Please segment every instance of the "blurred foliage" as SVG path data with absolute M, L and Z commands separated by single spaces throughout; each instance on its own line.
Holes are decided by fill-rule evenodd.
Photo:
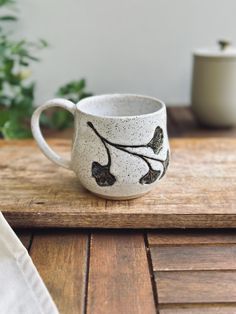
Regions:
M 16 40 L 12 39 L 11 32 L 8 31 L 9 27 L 9 23 L 14 23 L 17 19 L 15 7 L 15 0 L 0 0 L 0 8 L 2 12 L 10 11 L 9 15 L 4 13 L 0 14 L 0 135 L 7 139 L 17 138 L 15 139 L 27 138 L 32 136 L 30 128 L 30 118 L 34 110 L 34 101 L 35 83 L 30 78 L 31 74 L 30 67 L 31 63 L 41 61 L 34 55 L 40 50 L 48 46 L 47 42 L 41 39 L 36 42 L 31 42 L 24 39 L 20 40 Z M 71 82 L 58 89 L 57 96 L 68 98 L 75 102 L 87 96 L 91 96 L 85 90 L 85 80 Z M 54 112 L 51 116 L 44 114 L 42 117 L 42 122 L 44 126 L 55 129 L 62 129 L 71 126 L 72 118 L 68 112 L 59 110 Z
M 44 40 L 40 40 L 37 42 L 31 42 L 24 39 L 18 41 L 11 38 L 11 34 L 5 26 L 7 22 L 15 22 L 18 18 L 13 14 L 1 14 L 0 17 L 0 132 L 4 138 L 24 138 L 32 136 L 29 126 L 30 117 L 33 111 L 34 90 L 35 84 L 29 80 L 30 73 L 29 66 L 32 61 L 40 61 L 34 54 L 37 51 L 47 46 L 47 44 Z M 14 12 L 11 6 L 15 4 L 15 0 L 0 0 L 0 7 L 5 12 L 7 7 L 10 12 Z
M 56 94 L 56 96 L 60 97 L 65 98 L 75 103 L 84 98 L 93 95 L 90 93 L 86 92 L 86 83 L 85 79 L 83 79 L 76 81 L 72 81 L 59 88 Z M 73 118 L 72 114 L 65 110 L 57 108 L 57 109 L 53 110 L 52 114 L 42 114 L 41 119 L 41 123 L 45 126 L 49 127 L 50 128 L 54 128 L 60 130 L 73 126 Z

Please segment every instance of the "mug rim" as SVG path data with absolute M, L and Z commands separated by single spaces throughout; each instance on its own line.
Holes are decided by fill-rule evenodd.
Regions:
M 83 99 L 76 103 L 76 110 L 77 110 L 81 113 L 92 117 L 104 119 L 126 119 L 143 118 L 152 116 L 158 113 L 163 113 L 166 107 L 165 103 L 161 100 L 157 98 L 150 96 L 142 95 L 138 94 L 124 93 L 112 93 L 110 94 L 101 94 L 87 97 Z M 132 97 L 141 99 L 150 100 L 157 102 L 160 106 L 161 107 L 152 112 L 143 114 L 131 115 L 124 115 L 120 116 L 110 115 L 101 115 L 97 114 L 89 113 L 85 111 L 80 108 L 80 105 L 85 103 L 93 99 L 97 98 L 97 99 L 105 97 L 106 98 L 111 97 L 115 97 Z

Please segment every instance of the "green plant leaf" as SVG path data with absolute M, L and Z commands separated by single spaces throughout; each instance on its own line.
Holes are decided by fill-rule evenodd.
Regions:
M 9 111 L 5 110 L 1 110 L 3 111 L 0 111 L 0 127 L 1 129 L 4 125 L 9 119 Z
M 0 6 L 6 6 L 15 4 L 15 0 L 0 0 Z
M 29 66 L 29 62 L 27 62 L 22 59 L 19 61 L 20 66 L 21 65 L 27 67 Z
M 17 19 L 17 17 L 12 15 L 6 15 L 4 16 L 0 16 L 0 21 L 16 21 Z
M 14 11 L 13 14 L 2 14 L 0 17 L 0 102 L 0 131 L 5 138 L 25 138 L 31 136 L 29 125 L 34 106 L 34 94 L 35 88 L 34 83 L 28 83 L 30 73 L 29 68 L 32 62 L 40 61 L 36 52 L 43 48 L 48 47 L 47 41 L 43 39 L 33 42 L 24 39 L 18 40 L 11 39 L 9 31 L 4 28 L 4 21 L 13 22 L 18 19 Z M 64 97 L 76 103 L 81 99 L 93 95 L 87 91 L 85 78 L 71 81 L 60 87 L 57 92 L 57 96 Z M 69 112 L 62 110 L 56 110 L 42 114 L 41 123 L 50 128 L 59 130 L 73 126 L 73 117 Z M 16 0 L 0 0 L 0 7 L 16 4 Z
M 40 117 L 40 122 L 42 126 L 52 128 L 53 126 L 51 125 L 51 121 L 49 117 L 47 116 L 45 112 L 43 112 Z
M 41 44 L 43 48 L 45 48 L 49 46 L 48 42 L 44 39 L 40 38 L 39 41 Z
M 24 55 L 29 59 L 33 61 L 37 61 L 36 62 L 40 61 L 40 59 L 27 53 Z
M 79 91 L 85 88 L 86 87 L 86 83 L 85 79 L 82 79 L 78 81 L 74 81 L 72 85 L 75 89 L 75 90 Z
M 82 79 L 78 81 L 72 81 L 59 88 L 58 92 L 56 93 L 60 96 L 63 96 L 67 94 L 71 94 L 76 93 L 79 95 L 86 86 L 86 82 L 85 79 Z
M 0 106 L 2 106 L 9 107 L 12 103 L 12 99 L 9 97 L 2 95 L 0 97 Z M 0 113 L 1 115 L 1 111 Z
M 6 58 L 4 61 L 4 70 L 6 74 L 7 75 L 11 75 L 14 65 L 14 59 Z
M 64 97 L 76 103 L 81 99 L 93 95 L 85 90 L 86 88 L 86 83 L 85 79 L 80 79 L 82 80 L 72 81 L 66 84 L 59 88 L 56 94 L 56 95 L 60 97 Z
M 68 112 L 67 111 L 58 109 L 58 110 L 54 112 L 51 118 L 52 123 L 51 123 L 54 127 L 56 129 L 61 130 L 66 128 L 70 126 L 73 121 L 73 115 Z
M 7 121 L 4 125 L 0 130 L 2 133 L 4 138 L 7 139 L 20 139 L 31 138 L 32 136 L 32 134 L 30 128 L 23 127 L 19 125 L 14 124 L 12 121 Z
M 16 10 L 14 10 L 13 14 L 2 14 L 0 17 L 0 96 L 0 133 L 6 138 L 26 138 L 31 137 L 30 124 L 30 118 L 32 114 L 34 106 L 34 83 L 28 83 L 30 72 L 28 69 L 33 61 L 40 61 L 35 52 L 47 46 L 47 42 L 45 40 L 41 39 L 36 42 L 27 41 L 26 39 L 16 40 L 12 39 L 9 31 L 9 27 L 8 23 L 5 31 L 4 22 L 13 22 L 18 19 L 15 14 Z M 16 4 L 16 0 L 0 0 L 0 8 Z
M 84 98 L 93 96 L 93 94 L 92 93 L 82 92 L 80 95 L 80 100 Z

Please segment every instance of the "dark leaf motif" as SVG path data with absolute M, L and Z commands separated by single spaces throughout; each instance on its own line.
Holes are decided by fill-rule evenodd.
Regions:
M 163 143 L 163 132 L 162 128 L 158 126 L 159 127 L 156 127 L 153 137 L 149 143 L 147 144 L 147 148 L 148 147 L 152 148 L 155 154 L 157 154 L 161 151 Z
M 138 181 L 142 184 L 150 184 L 156 181 L 160 175 L 161 171 L 153 170 L 154 169 L 149 169 L 149 171 Z
M 109 149 L 109 145 L 129 154 L 141 158 L 145 162 L 149 169 L 147 173 L 140 178 L 139 183 L 142 184 L 152 184 L 158 179 L 162 178 L 165 174 L 166 171 L 169 164 L 169 151 L 167 151 L 167 155 L 165 160 L 162 160 L 150 157 L 134 152 L 128 150 L 125 148 L 144 147 L 151 147 L 155 154 L 159 153 L 163 147 L 163 130 L 158 126 L 155 130 L 153 137 L 148 144 L 136 146 L 120 145 L 113 143 L 102 136 L 99 133 L 95 128 L 91 122 L 87 122 L 87 124 L 95 133 L 101 140 L 106 150 L 108 159 L 108 163 L 106 165 L 102 165 L 94 161 L 92 164 L 92 175 L 96 181 L 99 186 L 109 186 L 113 185 L 116 181 L 115 177 L 110 171 L 111 161 L 111 157 Z M 161 163 L 163 167 L 162 171 L 158 170 L 154 170 L 148 160 L 149 158 L 153 160 Z
M 112 186 L 116 181 L 116 180 L 115 176 L 110 173 L 110 167 L 107 165 L 102 165 L 97 162 L 93 162 L 92 165 L 92 175 L 95 179 L 98 185 L 101 186 Z
M 163 164 L 163 171 L 161 176 L 160 179 L 164 176 L 169 165 L 169 151 L 168 149 L 166 159 L 164 160 L 162 164 Z

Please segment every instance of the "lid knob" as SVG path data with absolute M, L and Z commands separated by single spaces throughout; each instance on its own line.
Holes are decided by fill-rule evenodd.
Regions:
M 230 46 L 231 46 L 231 42 L 226 40 L 219 40 L 218 43 L 220 47 L 221 52 L 222 51 L 226 49 Z

